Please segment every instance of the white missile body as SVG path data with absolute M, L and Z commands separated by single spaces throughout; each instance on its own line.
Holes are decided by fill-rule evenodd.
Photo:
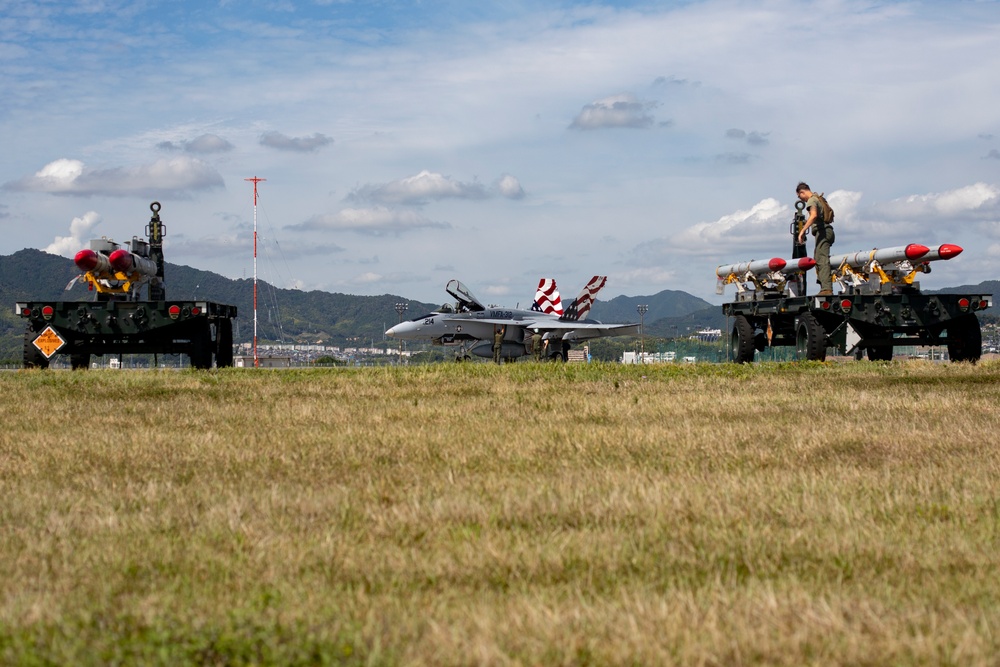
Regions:
M 831 267 L 839 267 L 845 265 L 855 269 L 862 269 L 875 261 L 880 265 L 884 265 L 896 262 L 917 260 L 923 258 L 929 251 L 928 247 L 918 244 L 907 244 L 909 245 L 866 251 L 862 251 L 834 256 L 830 258 Z
M 807 271 L 814 268 L 816 263 L 814 259 L 810 257 L 804 257 L 802 258 L 787 260 L 785 266 L 780 271 L 784 274 L 793 274 Z
M 106 255 L 102 254 L 91 249 L 82 249 L 74 256 L 74 261 L 77 267 L 82 271 L 97 274 L 108 274 L 113 272 L 109 259 Z
M 136 272 L 150 277 L 155 276 L 157 272 L 156 263 L 150 259 L 139 256 L 124 249 L 118 249 L 111 253 L 108 259 L 111 266 L 116 271 L 128 274 Z
M 925 255 L 920 258 L 920 262 L 940 260 L 947 260 L 956 256 L 962 252 L 963 248 L 954 244 L 944 244 L 936 248 L 930 249 Z
M 786 260 L 779 258 L 773 258 L 765 260 L 754 260 L 747 262 L 718 266 L 716 270 L 716 275 L 721 278 L 725 278 L 731 275 L 744 275 L 748 273 L 755 275 L 760 275 L 770 273 L 784 269 L 786 265 Z

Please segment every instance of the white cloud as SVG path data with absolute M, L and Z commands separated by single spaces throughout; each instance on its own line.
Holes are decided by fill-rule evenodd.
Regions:
M 186 152 L 204 154 L 223 153 L 233 150 L 234 146 L 227 140 L 214 134 L 203 134 L 189 141 L 183 141 L 176 143 L 169 141 L 160 142 L 157 146 L 162 149 L 167 150 L 182 150 Z
M 370 201 L 383 204 L 403 204 L 415 205 L 426 204 L 429 200 L 454 199 L 484 199 L 489 197 L 485 187 L 478 182 L 464 183 L 438 173 L 422 170 L 416 175 L 383 184 L 369 184 L 356 189 L 347 198 L 352 201 Z
M 372 208 L 347 208 L 333 214 L 319 215 L 299 224 L 288 226 L 288 229 L 300 231 L 316 230 L 335 231 L 349 231 L 378 236 L 392 234 L 396 235 L 423 229 L 451 229 L 451 224 L 431 220 L 413 211 L 391 209 L 382 207 Z
M 954 220 L 982 219 L 984 217 L 994 217 L 1000 214 L 1000 187 L 980 182 L 971 185 L 943 192 L 915 195 L 899 198 L 877 207 L 878 214 L 894 220 L 937 218 L 945 217 Z
M 317 132 L 307 137 L 291 137 L 276 131 L 270 131 L 262 134 L 259 140 L 260 145 L 280 150 L 296 152 L 313 152 L 327 145 L 333 143 L 333 139 Z
M 500 195 L 509 199 L 517 200 L 525 198 L 525 193 L 518 179 L 512 175 L 506 174 L 499 178 L 495 184 L 495 189 Z
M 677 269 L 668 269 L 661 267 L 638 267 L 627 271 L 613 272 L 609 277 L 609 283 L 613 284 L 617 290 L 636 287 L 641 288 L 650 284 L 671 284 L 677 277 L 678 273 Z
M 608 128 L 630 128 L 641 129 L 651 127 L 656 120 L 649 112 L 657 106 L 657 102 L 641 101 L 634 95 L 630 93 L 623 93 L 601 99 L 586 105 L 571 123 L 570 129 L 589 130 Z
M 4 185 L 4 189 L 12 191 L 39 192 L 60 195 L 91 196 L 96 195 L 116 196 L 178 194 L 223 186 L 223 179 L 213 167 L 197 159 L 184 156 L 169 159 L 163 159 L 144 165 L 97 170 L 89 169 L 80 160 L 62 159 L 53 161 L 31 176 Z
M 672 241 L 672 246 L 678 249 L 694 253 L 711 252 L 721 244 L 729 244 L 736 240 L 741 243 L 748 244 L 763 242 L 773 242 L 779 236 L 782 226 L 787 227 L 792 218 L 791 206 L 784 204 L 773 198 L 766 198 L 747 210 L 740 210 L 722 217 L 715 221 L 699 223 L 681 231 Z
M 42 250 L 47 253 L 68 257 L 72 257 L 80 250 L 86 247 L 86 242 L 90 240 L 91 230 L 101 222 L 101 216 L 93 211 L 88 211 L 83 216 L 73 218 L 70 224 L 69 236 L 57 236 L 53 242 Z

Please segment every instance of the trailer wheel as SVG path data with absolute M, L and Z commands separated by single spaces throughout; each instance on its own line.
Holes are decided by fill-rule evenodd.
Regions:
M 754 327 L 744 315 L 740 314 L 735 316 L 735 320 L 730 339 L 730 351 L 732 360 L 736 363 L 748 363 L 752 362 L 755 354 Z
M 807 312 L 799 317 L 796 328 L 796 358 L 812 361 L 824 361 L 826 357 L 826 333 L 824 328 L 820 325 L 812 314 Z
M 217 368 L 221 368 L 232 367 L 234 357 L 233 352 L 232 321 L 228 319 L 220 319 L 216 325 L 216 364 Z
M 947 328 L 948 340 L 947 347 L 950 359 L 954 362 L 960 362 L 967 361 L 974 364 L 980 359 L 982 350 L 982 338 L 980 322 L 974 314 L 968 314 L 950 321 Z
M 891 361 L 893 357 L 893 346 L 889 345 L 880 345 L 876 346 L 869 346 L 866 351 L 869 361 Z
M 206 319 L 204 323 L 198 322 L 192 332 L 189 353 L 191 367 L 197 369 L 210 369 L 212 364 L 213 348 L 209 323 Z
M 23 364 L 24 368 L 32 368 L 47 369 L 49 366 L 49 360 L 35 347 L 33 343 L 36 337 L 36 332 L 29 327 L 24 333 L 23 356 Z
M 91 355 L 88 353 L 70 354 L 71 366 L 72 370 L 85 370 L 89 369 Z

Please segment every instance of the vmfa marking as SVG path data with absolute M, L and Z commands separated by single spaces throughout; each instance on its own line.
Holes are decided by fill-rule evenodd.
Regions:
M 47 359 L 52 357 L 59 349 L 65 345 L 66 341 L 50 326 L 43 330 L 33 342 L 34 345 Z

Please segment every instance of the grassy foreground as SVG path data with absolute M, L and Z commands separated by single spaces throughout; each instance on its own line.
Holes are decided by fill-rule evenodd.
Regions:
M 0 664 L 525 664 L 753 664 L 990 665 L 1000 653 L 1000 364 L 858 363 L 741 366 L 481 365 L 346 370 L 177 372 L 24 372 L 0 374 Z

